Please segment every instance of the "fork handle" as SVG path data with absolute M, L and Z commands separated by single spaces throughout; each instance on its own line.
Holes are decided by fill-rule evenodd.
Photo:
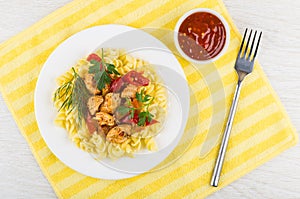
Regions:
M 239 80 L 236 86 L 235 92 L 230 110 L 227 122 L 226 127 L 222 140 L 218 155 L 215 165 L 211 181 L 211 186 L 217 187 L 219 182 L 221 172 L 225 156 L 226 150 L 228 145 L 230 134 L 232 127 L 232 125 L 236 111 L 239 97 L 241 88 L 241 83 L 243 82 Z

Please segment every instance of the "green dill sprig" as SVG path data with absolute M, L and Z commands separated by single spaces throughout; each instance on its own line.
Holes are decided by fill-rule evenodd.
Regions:
M 68 82 L 66 82 L 57 89 L 54 94 L 53 100 L 55 101 L 60 100 L 62 97 L 64 100 L 61 106 L 59 107 L 58 112 L 62 110 L 63 109 L 67 111 L 67 113 L 69 113 L 75 109 L 77 109 L 77 110 L 79 125 L 81 125 L 82 119 L 86 117 L 88 112 L 87 102 L 90 96 L 91 96 L 86 86 L 84 81 L 75 70 L 72 66 L 73 76 Z
M 56 101 L 62 99 L 60 98 L 64 98 L 65 99 L 60 107 L 59 106 L 58 112 L 63 109 L 68 110 L 71 108 L 72 102 L 72 95 L 74 84 L 74 75 L 69 81 L 64 83 L 58 88 L 57 89 L 54 94 L 53 101 Z
M 73 108 L 77 107 L 76 108 L 78 112 L 78 120 L 80 125 L 82 120 L 82 119 L 87 117 L 88 110 L 87 103 L 87 102 L 91 95 L 86 87 L 86 85 L 84 81 L 76 72 L 74 68 L 72 68 L 75 78 L 73 91 L 72 94 L 72 102 Z

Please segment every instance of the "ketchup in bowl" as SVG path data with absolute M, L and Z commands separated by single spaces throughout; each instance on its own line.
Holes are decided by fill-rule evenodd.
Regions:
M 196 10 L 188 15 L 183 17 L 178 23 L 177 45 L 184 54 L 193 60 L 201 62 L 211 60 L 217 57 L 225 47 L 226 43 L 229 38 L 228 29 L 222 20 L 211 12 L 216 12 L 206 9 L 202 9 L 205 11 L 198 11 Z

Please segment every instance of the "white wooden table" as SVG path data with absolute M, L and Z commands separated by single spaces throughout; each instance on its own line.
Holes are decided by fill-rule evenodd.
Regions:
M 266 0 L 262 1 L 258 0 L 224 0 L 229 12 L 240 31 L 247 27 L 252 27 L 262 29 L 264 33 L 263 42 L 260 52 L 259 59 L 272 85 L 281 99 L 293 123 L 299 132 L 300 126 L 300 15 L 300 1 L 290 0 Z M 0 198 L 56 198 L 56 196 L 37 164 L 25 140 L 20 133 L 1 96 L 0 99 Z M 245 176 L 209 197 L 211 198 L 300 198 L 300 145 L 297 145 Z M 70 1 L 71 0 L 25 0 L 0 0 L 0 42 L 2 42 L 26 28 Z

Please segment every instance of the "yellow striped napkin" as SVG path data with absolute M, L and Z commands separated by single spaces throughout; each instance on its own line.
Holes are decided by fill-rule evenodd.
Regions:
M 200 149 L 210 124 L 211 106 L 206 102 L 209 97 L 208 85 L 201 87 L 195 91 L 201 110 L 201 132 L 198 132 L 192 145 L 189 149 L 175 164 L 159 171 L 124 180 L 113 181 L 97 179 L 85 176 L 72 170 L 59 161 L 49 150 L 40 135 L 34 114 L 33 98 L 35 86 L 39 72 L 50 53 L 65 39 L 79 31 L 95 25 L 114 23 L 129 25 L 135 27 L 149 27 L 173 29 L 180 16 L 189 10 L 198 7 L 207 7 L 218 11 L 227 19 L 231 28 L 231 41 L 227 53 L 219 60 L 215 64 L 221 77 L 225 92 L 227 112 L 232 97 L 236 80 L 236 75 L 233 68 L 234 61 L 241 38 L 222 2 L 217 0 L 155 0 L 151 1 L 143 0 L 76 0 L 48 16 L 13 38 L 0 45 L 0 78 L 1 92 L 21 131 L 28 143 L 43 172 L 60 198 L 81 198 L 85 197 L 98 198 L 142 198 L 147 196 L 151 198 L 198 198 L 206 196 L 240 177 L 296 143 L 297 139 L 294 129 L 279 100 L 270 85 L 260 66 L 256 63 L 254 71 L 246 80 L 242 92 L 229 147 L 221 179 L 221 186 L 217 188 L 210 187 L 209 183 L 218 147 L 216 147 L 203 159 L 199 158 Z M 197 79 L 189 69 L 188 63 L 182 62 L 191 86 Z

